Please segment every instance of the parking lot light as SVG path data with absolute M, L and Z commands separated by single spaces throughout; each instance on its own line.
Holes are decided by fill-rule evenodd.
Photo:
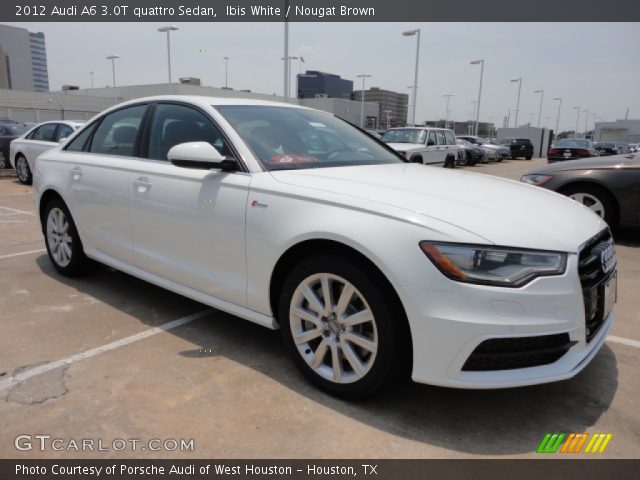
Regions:
M 355 76 L 362 79 L 362 84 L 361 105 L 361 110 L 360 127 L 364 129 L 364 113 L 365 91 L 365 79 L 369 77 L 371 77 L 371 75 L 362 73 L 364 74 L 359 74 Z
M 449 111 L 450 98 L 456 96 L 453 94 L 445 94 L 442 96 L 447 98 L 446 103 L 445 122 L 445 128 L 448 128 L 448 124 L 450 109 Z
M 481 66 L 480 79 L 478 97 L 477 104 L 477 108 L 474 107 L 475 113 L 475 135 L 478 136 L 479 126 L 479 118 L 481 99 L 482 87 L 483 81 L 484 59 L 475 60 L 470 62 L 471 65 L 475 65 L 480 64 Z
M 582 112 L 585 113 L 585 123 L 584 136 L 585 140 L 586 138 L 588 127 L 589 110 L 587 109 Z
M 417 94 L 418 82 L 419 57 L 420 43 L 420 29 L 416 29 L 412 30 L 406 31 L 401 34 L 406 37 L 417 35 L 416 54 L 415 68 L 414 81 L 413 94 L 412 103 L 412 120 L 411 125 L 415 126 Z
M 170 84 L 171 82 L 171 64 L 170 41 L 170 31 L 177 31 L 179 28 L 174 25 L 169 25 L 159 28 L 158 27 L 158 31 L 164 33 L 166 32 L 167 36 L 167 48 L 168 70 L 168 78 Z
M 51 104 L 52 103 L 55 101 L 60 108 L 61 115 L 61 119 L 64 120 L 65 118 L 65 112 L 64 107 L 60 101 L 59 99 L 54 97 L 55 98 L 48 98 L 48 100 Z
M 518 82 L 519 86 L 518 88 L 517 103 L 515 113 L 515 118 L 514 127 L 517 128 L 518 124 L 518 119 L 519 107 L 521 90 L 522 82 L 522 78 L 520 77 L 521 78 L 512 79 L 511 82 L 513 83 Z
M 225 89 L 229 88 L 228 87 L 228 60 L 231 58 L 227 56 L 224 56 L 223 59 L 225 62 Z
M 114 87 L 115 89 L 116 85 L 115 64 L 115 60 L 121 57 L 118 56 L 120 55 L 114 54 L 113 55 L 107 56 L 106 59 L 111 60 L 112 64 L 113 88 Z
M 577 112 L 576 127 L 575 129 L 573 138 L 575 139 L 577 135 L 578 130 L 581 107 L 579 106 L 575 106 L 574 108 Z
M 556 124 L 556 128 L 555 135 L 557 136 L 559 132 L 559 122 L 561 109 L 562 101 L 562 97 L 556 97 L 552 99 L 555 101 L 559 101 L 558 108 Z
M 541 95 L 540 100 L 539 111 L 537 128 L 540 128 L 541 120 L 542 107 L 543 103 L 544 93 L 544 89 L 540 89 L 533 92 L 537 94 L 540 93 Z

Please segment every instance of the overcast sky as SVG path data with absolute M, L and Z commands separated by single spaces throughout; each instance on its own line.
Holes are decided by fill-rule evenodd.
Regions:
M 517 83 L 509 83 L 512 78 L 523 77 L 519 122 L 537 121 L 540 95 L 532 92 L 544 88 L 542 122 L 555 129 L 558 102 L 551 101 L 553 97 L 563 97 L 560 130 L 576 128 L 576 105 L 606 120 L 622 119 L 629 107 L 629 118 L 640 118 L 640 23 L 290 23 L 290 54 L 304 56 L 303 68 L 334 73 L 355 81 L 358 73 L 370 74 L 367 85 L 408 93 L 414 77 L 416 37 L 403 37 L 402 31 L 419 27 L 422 33 L 420 56 L 417 121 L 445 117 L 445 95 L 451 92 L 450 119 L 469 120 L 473 107 L 471 101 L 477 99 L 480 68 L 469 64 L 473 59 L 486 58 L 480 119 L 502 125 L 503 118 L 516 107 Z M 167 82 L 166 36 L 156 31 L 159 23 L 23 23 L 14 25 L 45 33 L 51 90 L 59 90 L 64 83 L 90 87 L 90 71 L 95 72 L 95 87 L 111 84 L 111 65 L 105 56 L 118 53 L 116 77 L 119 85 L 160 83 Z M 283 23 L 176 23 L 180 30 L 171 34 L 173 78 L 187 76 L 200 77 L 203 85 L 224 86 L 224 55 L 229 57 L 229 87 L 282 95 L 283 88 Z M 581 113 L 580 130 L 584 128 L 585 115 Z M 294 62 L 293 71 L 298 72 L 300 63 Z M 356 81 L 353 88 L 361 89 L 361 81 Z M 291 87 L 295 92 L 295 76 Z

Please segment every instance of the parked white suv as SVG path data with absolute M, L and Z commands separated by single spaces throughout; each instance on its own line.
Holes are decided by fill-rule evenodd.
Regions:
M 330 114 L 294 105 L 252 100 L 187 96 L 168 96 L 133 100 L 111 108 L 88 123 L 65 143 L 40 155 L 34 177 L 34 198 L 51 263 L 65 276 L 86 272 L 96 261 L 268 328 L 279 329 L 296 365 L 309 380 L 332 394 L 350 397 L 366 395 L 411 371 L 414 381 L 451 387 L 498 388 L 554 381 L 574 376 L 595 357 L 614 321 L 613 305 L 616 297 L 616 259 L 612 240 L 604 221 L 583 205 L 544 189 L 486 175 L 412 165 L 367 134 Z
M 450 129 L 430 127 L 402 127 L 387 130 L 383 135 L 382 140 L 412 163 L 435 164 L 441 164 L 446 167 L 452 167 L 458 155 L 458 148 L 454 132 Z

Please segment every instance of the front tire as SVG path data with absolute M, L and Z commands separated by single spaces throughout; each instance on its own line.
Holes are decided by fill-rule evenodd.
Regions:
M 68 276 L 74 276 L 88 272 L 96 264 L 85 255 L 82 244 L 72 217 L 65 203 L 59 198 L 51 199 L 45 208 L 43 219 L 43 228 L 48 256 L 54 267 L 62 274 Z
M 280 299 L 278 319 L 284 341 L 296 365 L 306 378 L 326 392 L 344 398 L 359 398 L 370 394 L 389 384 L 398 377 L 403 365 L 403 352 L 408 352 L 411 348 L 402 348 L 406 322 L 404 313 L 373 269 L 360 264 L 348 261 L 339 256 L 326 254 L 306 259 L 293 268 L 285 281 Z
M 18 180 L 22 183 L 26 185 L 31 185 L 33 180 L 32 175 L 27 159 L 22 154 L 16 155 L 15 165 L 15 169 L 17 174 Z
M 595 186 L 585 185 L 574 185 L 563 189 L 561 193 L 591 209 L 595 213 L 603 219 L 611 228 L 615 227 L 618 221 L 618 210 L 615 202 L 610 193 L 603 189 Z

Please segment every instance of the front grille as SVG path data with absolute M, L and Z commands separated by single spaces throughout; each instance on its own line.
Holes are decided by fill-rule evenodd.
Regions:
M 576 342 L 571 342 L 568 333 L 525 337 L 496 338 L 487 340 L 476 347 L 463 366 L 462 371 L 485 371 L 508 370 L 538 366 L 553 363 L 562 357 Z
M 597 333 L 601 327 L 604 321 L 604 285 L 616 269 L 606 273 L 602 267 L 601 256 L 602 252 L 613 242 L 609 229 L 605 229 L 599 234 L 588 242 L 580 252 L 578 262 L 578 272 L 583 293 L 585 314 L 586 341 L 589 342 Z

